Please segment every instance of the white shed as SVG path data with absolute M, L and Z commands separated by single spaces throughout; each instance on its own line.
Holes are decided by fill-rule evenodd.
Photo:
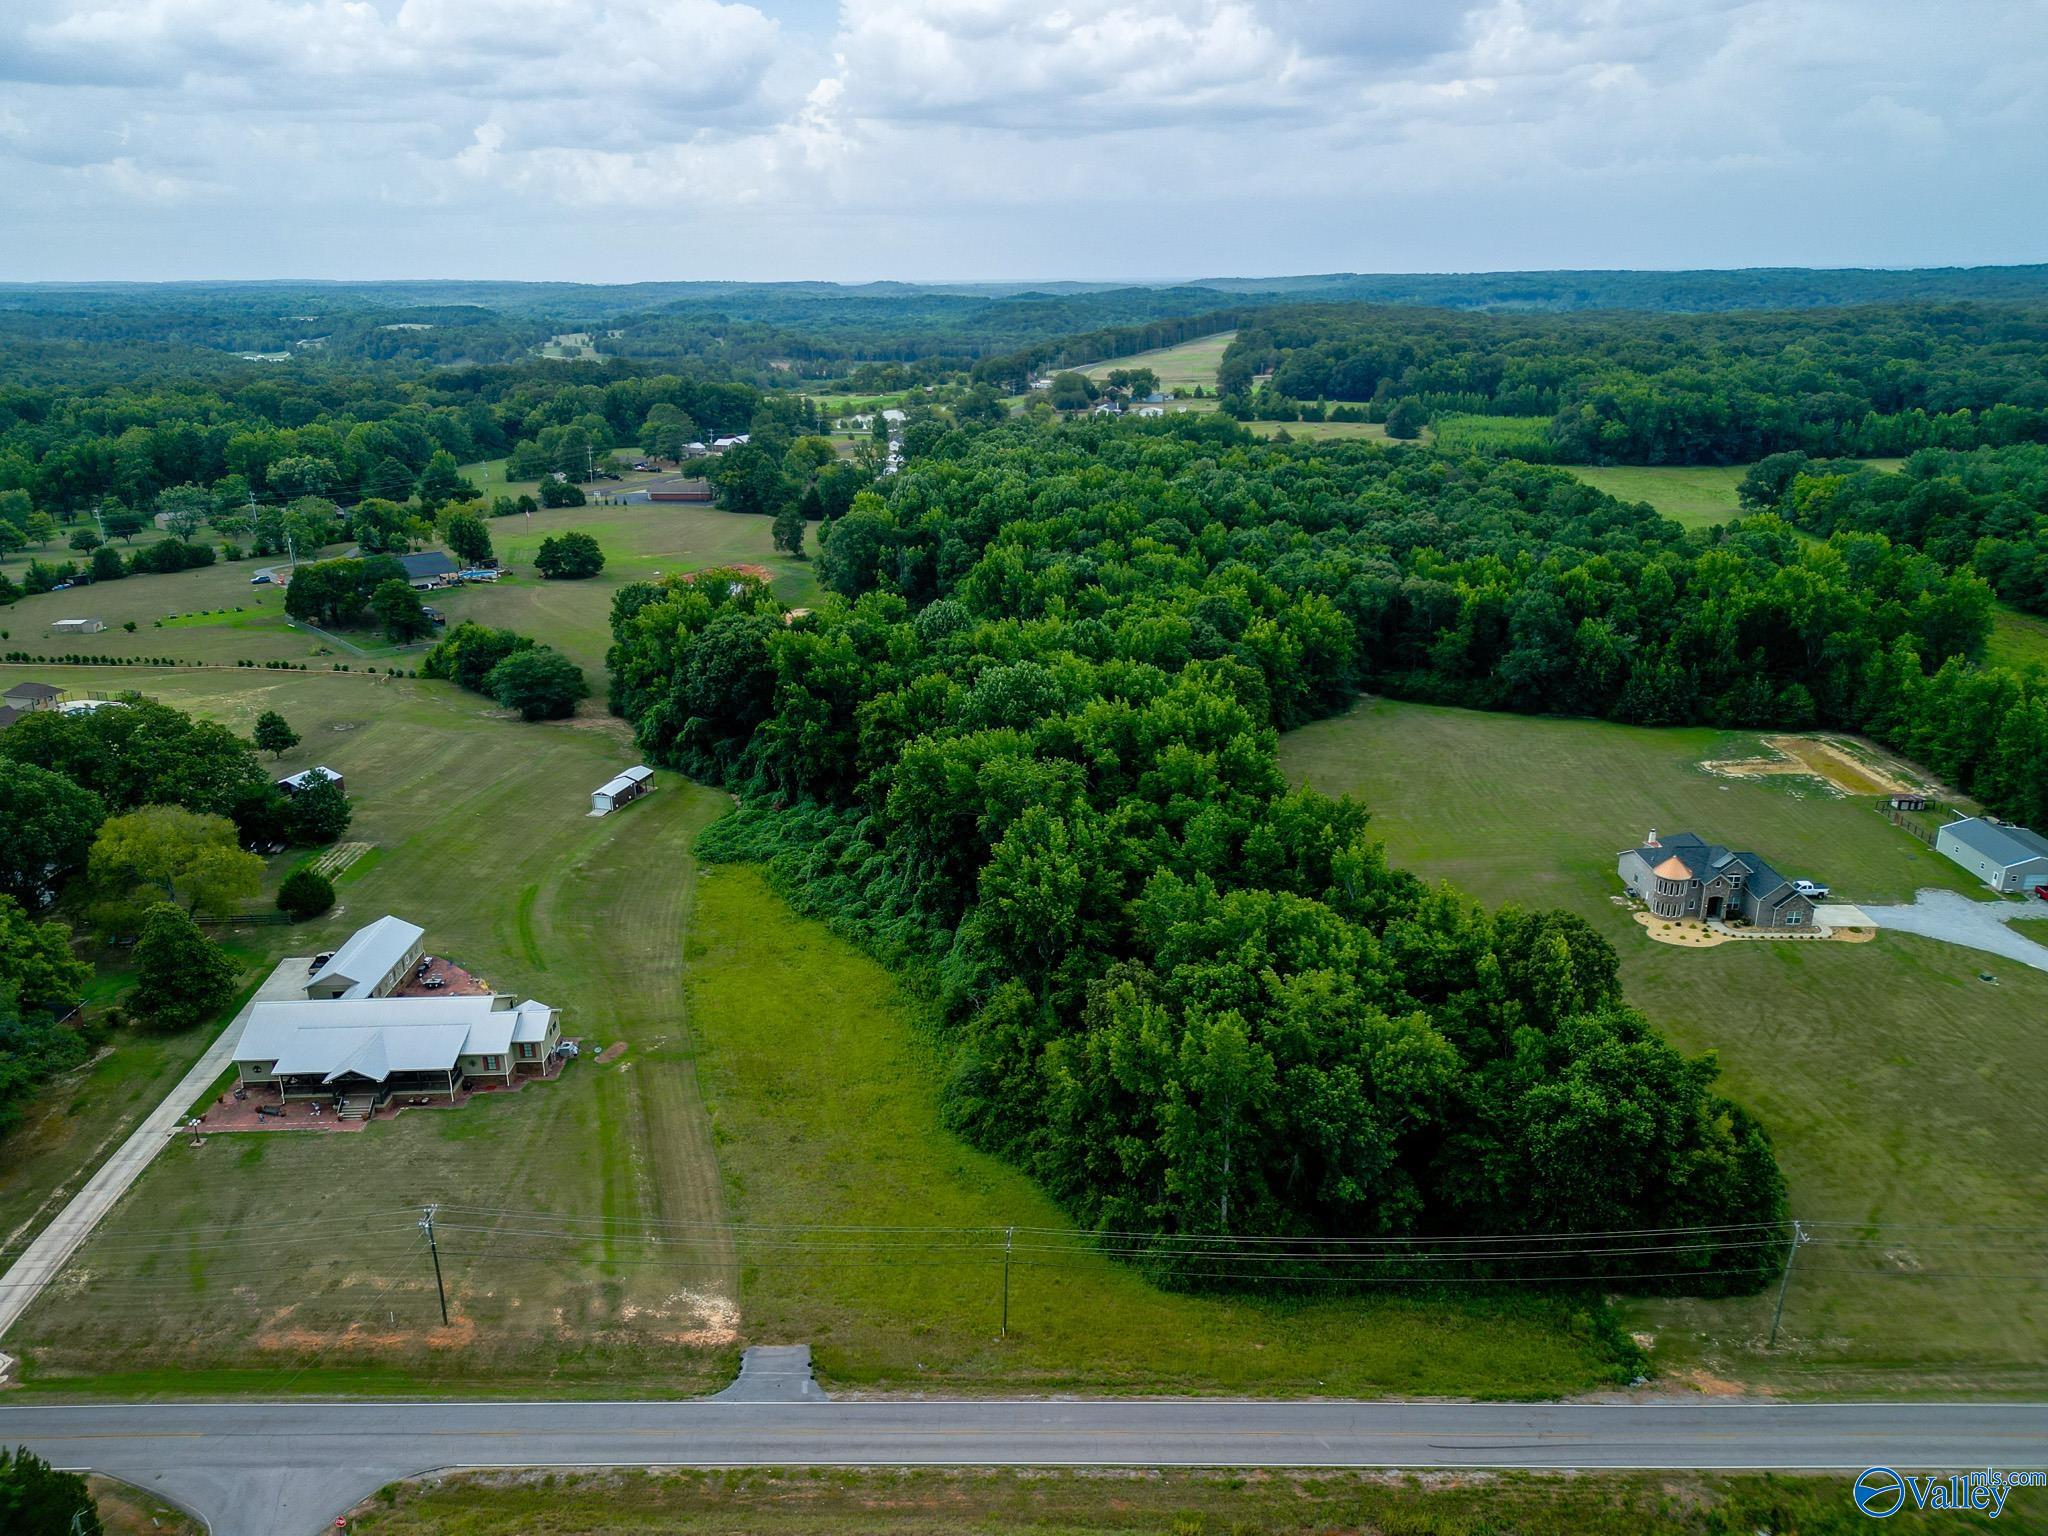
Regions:
M 96 633 L 104 630 L 105 624 L 98 619 L 82 618 L 55 620 L 51 626 L 52 632 L 59 634 L 75 634 Z
M 638 765 L 628 769 L 593 792 L 591 815 L 601 816 L 625 805 L 652 789 L 653 770 L 645 765 Z

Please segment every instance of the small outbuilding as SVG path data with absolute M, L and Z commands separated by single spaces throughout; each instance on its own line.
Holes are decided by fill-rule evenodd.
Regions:
M 53 621 L 50 628 L 54 634 L 85 634 L 102 632 L 106 627 L 103 621 L 91 618 L 72 618 Z
M 276 781 L 276 787 L 288 797 L 325 780 L 331 780 L 337 789 L 345 789 L 345 778 L 338 772 L 324 766 L 318 766 L 287 776 Z
M 645 765 L 638 765 L 625 771 L 593 792 L 591 815 L 605 815 L 631 802 L 652 789 L 653 770 Z
M 650 501 L 660 503 L 690 503 L 707 504 L 713 501 L 713 488 L 708 480 L 700 477 L 680 477 L 651 483 L 647 489 Z
M 2048 882 L 2048 839 L 2026 828 L 1979 818 L 1971 818 L 1948 823 L 1937 832 L 1936 849 L 2003 895 L 2024 892 Z
M 1889 798 L 1890 808 L 1896 811 L 1923 811 L 1927 809 L 1929 801 L 1925 793 L 1910 792 L 1893 794 Z

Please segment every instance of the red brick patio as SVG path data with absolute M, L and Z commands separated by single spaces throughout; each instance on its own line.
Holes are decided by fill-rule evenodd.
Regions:
M 544 1062 L 541 1071 L 516 1073 L 509 1083 L 484 1083 L 457 1089 L 453 1102 L 440 1095 L 396 1095 L 375 1111 L 369 1120 L 339 1120 L 330 1101 L 297 1099 L 285 1103 L 283 1117 L 258 1114 L 258 1105 L 277 1106 L 280 1101 L 277 1089 L 256 1085 L 246 1090 L 246 1097 L 238 1101 L 231 1090 L 220 1095 L 201 1117 L 203 1132 L 297 1131 L 320 1132 L 348 1132 L 362 1129 L 368 1122 L 394 1119 L 403 1110 L 419 1108 L 458 1108 L 479 1094 L 515 1092 L 532 1082 L 550 1081 L 560 1075 L 564 1059 L 557 1057 Z

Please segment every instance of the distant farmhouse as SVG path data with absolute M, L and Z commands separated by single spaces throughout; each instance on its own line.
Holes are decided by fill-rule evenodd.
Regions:
M 55 708 L 64 697 L 64 691 L 53 685 L 37 682 L 22 682 L 9 687 L 0 699 L 0 703 L 24 713 Z
M 398 563 L 403 567 L 408 584 L 416 590 L 432 589 L 448 584 L 461 568 L 450 556 L 439 550 L 396 556 Z
M 1976 818 L 1954 821 L 1938 829 L 1935 849 L 1981 879 L 1995 892 L 2010 894 L 2048 886 L 2048 839 L 2026 828 Z
M 241 1090 L 263 1100 L 333 1102 L 342 1119 L 365 1119 L 396 1096 L 457 1098 L 464 1090 L 510 1086 L 520 1075 L 548 1075 L 570 1049 L 561 1042 L 558 1010 L 538 1001 L 495 993 L 460 969 L 423 954 L 423 929 L 389 914 L 355 933 L 340 949 L 319 959 L 305 984 L 306 1000 L 255 1002 L 233 1055 Z
M 1734 851 L 1685 832 L 1660 842 L 1653 829 L 1643 845 L 1620 853 L 1617 871 L 1625 886 L 1645 903 L 1654 915 L 1669 919 L 1743 922 L 1760 929 L 1808 928 L 1814 921 L 1815 901 L 1754 853 Z

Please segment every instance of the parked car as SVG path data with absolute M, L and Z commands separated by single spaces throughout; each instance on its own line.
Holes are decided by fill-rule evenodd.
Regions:
M 269 572 L 260 572 L 250 578 L 250 584 L 254 585 L 263 584 L 272 584 L 273 578 Z

